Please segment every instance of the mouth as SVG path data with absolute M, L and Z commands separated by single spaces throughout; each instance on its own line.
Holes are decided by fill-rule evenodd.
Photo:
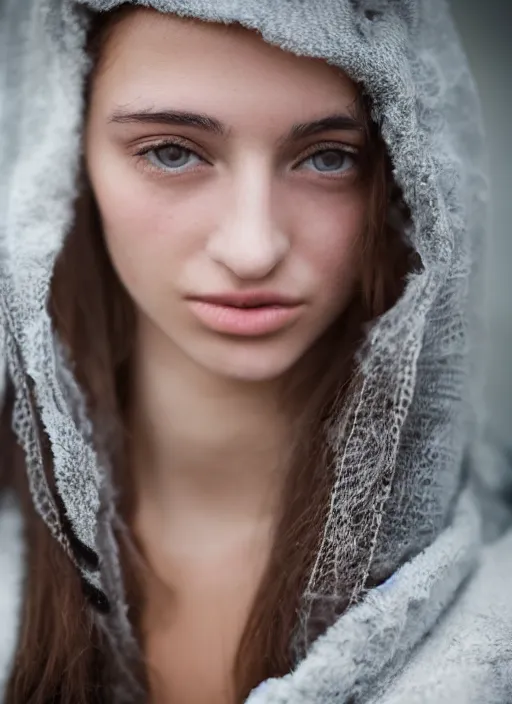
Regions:
M 300 315 L 304 306 L 303 302 L 280 295 L 269 293 L 253 293 L 205 296 L 189 298 L 188 302 L 191 310 L 201 323 L 210 329 L 217 332 L 242 337 L 258 337 L 275 333 L 288 327 L 295 322 Z
M 238 309 L 244 309 L 246 310 L 260 308 L 285 307 L 285 304 L 281 304 L 277 302 L 272 303 L 252 303 L 254 304 L 245 303 L 238 305 L 226 303 L 227 304 L 215 304 L 218 305 L 223 305 L 226 307 L 230 307 Z
M 266 292 L 256 291 L 254 292 L 243 292 L 209 295 L 192 297 L 188 300 L 193 300 L 214 305 L 243 309 L 265 308 L 272 307 L 294 307 L 303 303 L 298 299 L 272 292 Z

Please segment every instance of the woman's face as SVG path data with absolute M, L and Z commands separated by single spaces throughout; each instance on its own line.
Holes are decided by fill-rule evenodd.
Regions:
M 345 309 L 357 280 L 368 197 L 360 178 L 358 155 L 365 143 L 362 126 L 355 116 L 356 87 L 336 69 L 319 60 L 292 55 L 265 43 L 257 34 L 240 27 L 193 22 L 147 10 L 135 10 L 116 26 L 105 46 L 100 70 L 94 79 L 86 133 L 87 168 L 102 217 L 105 239 L 114 267 L 138 309 L 140 344 L 174 349 L 210 372 L 246 381 L 275 379 L 290 369 Z M 334 116 L 332 122 L 309 129 L 296 127 Z

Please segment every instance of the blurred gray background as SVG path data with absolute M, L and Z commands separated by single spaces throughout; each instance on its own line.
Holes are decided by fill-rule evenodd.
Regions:
M 512 0 L 449 0 L 480 91 L 487 131 L 493 196 L 492 210 L 493 214 L 487 272 L 487 307 L 489 338 L 486 342 L 488 363 L 486 397 L 490 417 L 498 437 L 512 445 L 512 195 L 510 185 L 512 181 L 511 119 L 512 93 L 511 60 Z

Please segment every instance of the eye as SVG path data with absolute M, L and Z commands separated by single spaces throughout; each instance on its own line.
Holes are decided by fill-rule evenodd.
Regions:
M 154 145 L 145 148 L 138 152 L 137 155 L 143 157 L 149 168 L 158 169 L 162 171 L 173 172 L 181 172 L 198 163 L 206 161 L 192 150 L 176 142 L 167 142 L 159 145 Z
M 357 164 L 357 152 L 343 148 L 336 148 L 332 147 L 318 150 L 302 161 L 299 166 L 310 164 L 314 170 L 324 174 L 342 175 L 354 168 Z
M 195 165 L 202 163 L 207 163 L 205 159 L 191 149 L 176 141 L 167 141 L 162 143 L 144 147 L 136 154 L 144 160 L 144 168 L 170 173 L 181 173 L 189 170 Z M 325 175 L 342 176 L 357 166 L 358 150 L 329 145 L 321 149 L 317 149 L 300 162 L 298 166 L 310 165 L 314 171 Z

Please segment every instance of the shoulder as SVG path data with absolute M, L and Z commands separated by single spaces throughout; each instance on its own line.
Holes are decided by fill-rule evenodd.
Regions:
M 378 699 L 379 704 L 480 704 L 507 704 L 512 701 L 512 529 L 484 549 L 478 569 L 464 586 L 452 605 L 418 648 L 404 669 L 392 679 L 384 697 Z
M 15 649 L 19 623 L 22 594 L 22 586 L 24 567 L 24 545 L 22 531 L 22 519 L 18 508 L 10 496 L 0 496 L 0 645 L 0 702 L 3 697 L 3 691 L 10 669 L 12 657 Z

